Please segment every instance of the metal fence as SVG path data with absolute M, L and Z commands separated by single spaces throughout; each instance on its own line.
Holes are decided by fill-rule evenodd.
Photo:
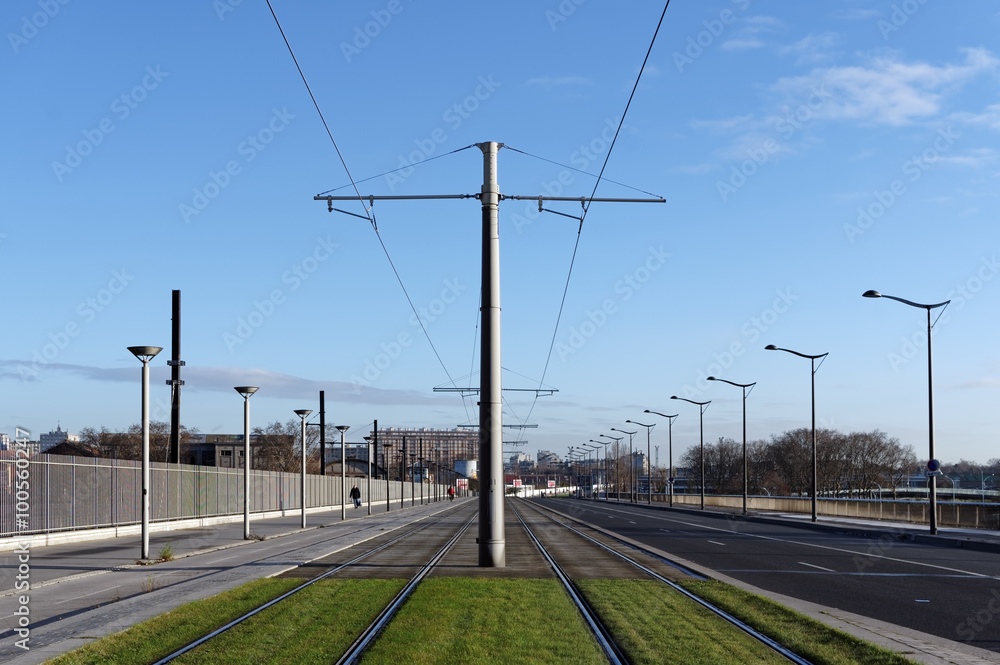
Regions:
M 137 461 L 52 455 L 41 455 L 19 463 L 12 457 L 0 459 L 0 537 L 137 524 L 141 522 L 141 463 Z M 150 497 L 151 522 L 243 514 L 243 469 L 171 464 L 151 462 Z M 251 513 L 300 510 L 300 473 L 251 470 Z M 379 480 L 372 480 L 371 485 L 371 502 L 420 500 L 422 486 L 424 500 L 443 496 L 444 488 L 427 484 Z M 345 493 L 340 476 L 305 475 L 305 500 L 307 508 L 340 506 Z M 347 477 L 347 489 L 357 483 L 364 501 L 368 501 L 368 479 Z M 27 523 L 17 523 L 26 513 Z

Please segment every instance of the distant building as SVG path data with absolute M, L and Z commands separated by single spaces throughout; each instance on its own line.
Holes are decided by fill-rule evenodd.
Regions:
M 474 429 L 438 429 L 418 428 L 412 429 L 394 428 L 378 429 L 377 435 L 380 457 L 388 451 L 388 459 L 381 457 L 390 466 L 399 464 L 405 437 L 407 459 L 406 464 L 422 454 L 426 461 L 440 460 L 441 467 L 458 470 L 456 465 L 459 460 L 477 460 L 479 456 L 479 446 L 478 431 Z
M 561 459 L 555 452 L 539 450 L 536 457 L 537 464 L 540 466 L 551 465 L 557 465 L 561 464 Z
M 79 436 L 70 433 L 66 431 L 61 430 L 61 426 L 57 425 L 57 430 L 46 433 L 40 434 L 39 439 L 41 452 L 46 452 L 53 447 L 66 442 L 79 442 Z

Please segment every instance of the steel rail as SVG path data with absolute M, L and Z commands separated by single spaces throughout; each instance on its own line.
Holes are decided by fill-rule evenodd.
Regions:
M 655 579 L 665 584 L 714 613 L 718 616 L 764 644 L 797 665 L 815 665 L 810 661 L 804 658 L 734 616 L 685 589 L 681 586 L 635 560 L 595 539 L 570 525 L 556 519 L 547 513 L 550 509 L 531 504 L 536 511 L 579 536 L 648 574 Z M 650 555 L 657 556 L 630 543 L 626 543 L 612 536 L 608 537 Z
M 614 640 L 610 633 L 587 602 L 575 584 L 549 553 L 515 508 L 511 505 L 511 510 L 563 585 L 604 652 L 609 661 L 615 665 L 625 665 L 629 662 Z
M 390 547 L 429 527 L 432 523 L 424 522 L 415 528 L 390 540 L 375 548 L 359 555 L 269 601 L 246 613 L 237 618 L 153 663 L 153 665 L 164 665 L 174 660 L 211 640 L 264 610 L 269 608 L 317 582 L 338 573 L 342 570 Z
M 423 579 L 452 548 L 458 540 L 472 524 L 478 519 L 478 515 L 473 515 L 459 530 L 409 582 L 397 595 L 392 601 L 353 643 L 341 658 L 336 661 L 336 665 L 344 665 L 358 663 L 361 657 L 370 644 L 392 619 L 405 601 L 413 592 Z

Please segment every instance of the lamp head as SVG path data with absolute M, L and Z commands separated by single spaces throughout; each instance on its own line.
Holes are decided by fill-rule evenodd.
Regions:
M 671 399 L 680 399 L 675 395 L 674 395 L 669 398 Z
M 294 413 L 304 419 L 312 413 L 312 410 L 308 409 L 299 409 L 294 411 Z
M 343 433 L 349 429 L 349 426 L 345 425 L 337 425 L 336 428 L 339 431 Z
M 765 350 L 779 350 L 777 349 L 779 348 L 772 344 L 770 344 L 765 347 Z
M 714 381 L 718 380 L 717 378 L 713 376 L 710 376 L 706 378 L 710 381 Z
M 871 298 L 879 298 L 883 296 L 877 291 L 873 290 L 869 290 L 862 294 L 862 297 Z
M 126 348 L 141 361 L 145 363 L 149 361 L 159 353 L 162 351 L 162 347 L 150 346 L 132 346 Z
M 259 388 L 255 386 L 238 386 L 234 388 L 242 397 L 246 398 L 255 393 Z

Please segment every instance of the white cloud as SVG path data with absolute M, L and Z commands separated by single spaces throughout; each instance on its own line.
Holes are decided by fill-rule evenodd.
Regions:
M 795 56 L 797 64 L 816 63 L 828 60 L 834 55 L 832 51 L 839 42 L 839 37 L 834 33 L 826 32 L 824 33 L 812 33 L 793 44 L 779 48 L 779 54 L 783 56 Z
M 716 120 L 695 120 L 690 123 L 692 127 L 698 129 L 707 129 L 716 132 L 722 132 L 741 131 L 747 128 L 753 124 L 753 114 L 738 116 Z
M 975 114 L 965 112 L 961 113 L 957 113 L 952 116 L 956 120 L 970 124 L 982 126 L 996 130 L 1000 130 L 1000 104 L 989 105 L 983 113 Z
M 937 66 L 926 63 L 903 63 L 894 52 L 871 58 L 865 65 L 815 69 L 809 75 L 779 79 L 771 89 L 793 100 L 806 99 L 814 89 L 824 89 L 831 96 L 816 112 L 815 116 L 835 120 L 851 120 L 869 123 L 899 126 L 934 117 L 941 112 L 945 95 L 980 74 L 997 69 L 1000 61 L 985 49 L 966 49 L 964 63 Z

